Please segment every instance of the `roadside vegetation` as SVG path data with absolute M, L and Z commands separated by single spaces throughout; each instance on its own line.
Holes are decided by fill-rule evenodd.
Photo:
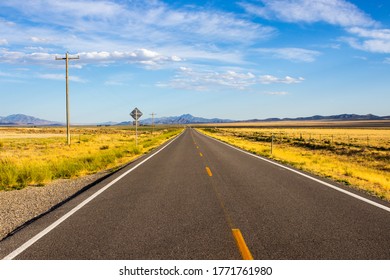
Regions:
M 208 135 L 253 153 L 284 163 L 302 170 L 335 180 L 351 187 L 359 189 L 390 202 L 390 128 L 369 128 L 365 129 L 347 128 L 231 128 L 202 128 L 201 131 Z
M 77 177 L 98 172 L 104 170 L 117 168 L 141 155 L 150 151 L 181 132 L 183 128 L 165 127 L 157 127 L 152 134 L 152 128 L 140 127 L 138 133 L 138 146 L 135 145 L 135 132 L 133 128 L 113 127 L 80 127 L 72 129 L 72 146 L 67 146 L 66 141 L 66 133 L 64 128 L 0 128 L 0 190 L 10 190 L 19 189 L 29 186 L 42 186 L 56 179 Z

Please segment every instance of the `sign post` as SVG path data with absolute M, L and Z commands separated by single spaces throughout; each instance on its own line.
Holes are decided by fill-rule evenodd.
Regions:
M 130 114 L 133 118 L 135 120 L 136 128 L 136 139 L 135 137 L 136 142 L 136 146 L 138 146 L 138 139 L 137 141 L 138 135 L 138 119 L 143 115 L 141 111 L 137 108 L 135 108 Z

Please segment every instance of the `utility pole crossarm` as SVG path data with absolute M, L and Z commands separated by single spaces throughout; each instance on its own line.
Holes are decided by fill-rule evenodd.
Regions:
M 56 55 L 55 60 L 69 60 L 76 59 L 80 59 L 79 55 L 70 57 L 68 52 L 67 52 L 65 57 L 57 57 Z

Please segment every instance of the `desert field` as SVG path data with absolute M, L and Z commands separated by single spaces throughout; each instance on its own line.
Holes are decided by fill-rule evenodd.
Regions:
M 116 168 L 134 159 L 138 156 L 151 150 L 179 133 L 183 129 L 176 127 L 156 127 L 153 133 L 151 127 L 141 127 L 138 131 L 138 146 L 135 145 L 135 129 L 123 127 L 76 127 L 71 130 L 72 142 L 71 146 L 66 145 L 66 129 L 60 127 L 32 128 L 0 127 L 0 190 L 10 190 L 19 189 L 29 186 L 42 186 L 56 179 L 65 178 L 73 178 L 97 172 L 103 170 Z
M 269 121 L 247 122 L 224 123 L 212 124 L 208 124 L 194 125 L 201 127 L 233 127 L 241 128 L 248 127 L 266 127 L 270 128 L 274 127 L 281 128 L 303 127 L 314 128 L 371 128 L 390 128 L 390 120 L 346 120 L 342 121 L 338 120 L 309 120 L 307 121 Z
M 269 126 L 254 127 L 214 127 L 197 128 L 206 134 L 256 154 L 267 157 L 305 171 L 340 182 L 350 187 L 358 189 L 375 196 L 390 201 L 390 127 L 372 127 L 360 128 L 361 124 L 352 123 L 345 127 L 308 127 L 308 123 L 301 127 L 290 127 L 286 126 L 282 127 Z

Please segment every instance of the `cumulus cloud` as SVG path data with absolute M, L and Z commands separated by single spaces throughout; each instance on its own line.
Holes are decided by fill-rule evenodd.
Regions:
M 288 76 L 283 77 L 285 78 L 280 78 L 270 75 L 264 75 L 259 77 L 259 82 L 262 84 L 273 84 L 278 83 L 289 84 L 293 84 L 300 83 L 305 80 L 301 77 L 298 78 L 295 78 Z
M 88 62 L 98 61 L 109 62 L 113 62 L 124 61 L 130 63 L 138 63 L 150 67 L 157 67 L 167 63 L 173 63 L 182 61 L 182 59 L 175 55 L 170 56 L 166 56 L 154 51 L 146 49 L 140 49 L 130 52 L 123 52 L 119 51 L 109 52 L 83 52 L 79 53 L 80 59 L 84 59 Z
M 40 52 L 26 53 L 19 51 L 11 51 L 4 49 L 0 49 L 0 62 L 4 62 L 13 64 L 14 63 L 36 62 L 52 60 L 55 58 L 52 54 Z
M 302 82 L 304 78 L 294 78 L 287 76 L 283 78 L 279 78 L 271 75 L 257 76 L 250 72 L 224 71 L 225 72 L 207 71 L 196 71 L 190 68 L 185 67 L 181 67 L 176 75 L 170 82 L 156 84 L 161 87 L 170 87 L 180 89 L 203 91 L 227 89 L 242 90 L 246 90 L 256 85 L 263 84 L 294 84 Z
M 321 53 L 317 51 L 299 48 L 261 48 L 256 50 L 259 52 L 265 54 L 274 58 L 284 59 L 297 62 L 311 62 L 315 61 L 316 57 L 320 55 Z
M 275 18 L 287 22 L 297 22 L 310 23 L 323 22 L 344 27 L 359 26 L 372 26 L 378 24 L 355 5 L 345 0 L 258 0 L 255 4 L 246 1 L 241 3 L 241 5 L 247 12 L 264 18 L 271 19 Z
M 80 63 L 84 64 L 91 63 L 98 63 L 102 62 L 107 63 L 125 62 L 132 63 L 136 63 L 149 66 L 159 66 L 168 63 L 173 63 L 181 61 L 183 60 L 175 55 L 169 57 L 147 49 L 139 49 L 131 52 L 123 52 L 119 51 L 109 52 L 102 51 L 98 52 L 97 51 L 89 52 L 81 52 L 73 55 L 80 56 Z M 53 63 L 55 57 L 63 57 L 63 55 L 46 53 L 47 52 L 38 52 L 28 53 L 13 51 L 9 51 L 4 49 L 0 51 L 0 62 L 26 64 L 24 63 L 43 64 Z

